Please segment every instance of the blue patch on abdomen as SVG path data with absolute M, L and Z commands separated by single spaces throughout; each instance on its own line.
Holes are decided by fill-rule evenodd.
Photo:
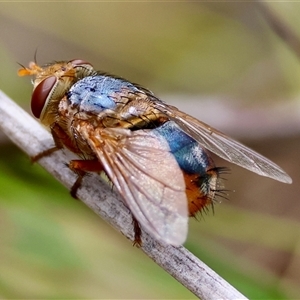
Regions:
M 169 121 L 154 130 L 154 132 L 164 137 L 168 143 L 172 154 L 173 154 L 182 170 L 190 174 L 206 175 L 206 170 L 212 167 L 212 162 L 205 150 L 193 139 L 181 130 L 179 126 L 173 121 Z

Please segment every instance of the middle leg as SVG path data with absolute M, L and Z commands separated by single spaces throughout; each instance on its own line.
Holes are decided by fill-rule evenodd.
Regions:
M 80 187 L 82 183 L 83 178 L 87 173 L 92 172 L 96 172 L 98 173 L 104 170 L 102 165 L 99 161 L 98 159 L 94 159 L 90 160 L 72 160 L 70 161 L 68 166 L 73 172 L 77 174 L 77 179 L 71 188 L 70 192 L 72 196 L 76 199 L 77 199 L 77 192 Z

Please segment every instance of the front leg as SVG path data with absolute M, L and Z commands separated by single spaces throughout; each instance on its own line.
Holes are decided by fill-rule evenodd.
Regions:
M 65 133 L 63 129 L 56 123 L 53 123 L 50 128 L 51 132 L 55 145 L 55 146 L 39 153 L 40 154 L 34 155 L 36 156 L 31 157 L 31 161 L 34 163 L 38 161 L 38 160 L 42 158 L 50 155 L 54 152 L 63 148 L 64 147 L 64 143 L 67 147 L 71 142 L 69 136 Z
M 55 146 L 44 151 L 32 157 L 30 161 L 35 162 L 42 158 L 50 155 L 54 152 L 63 148 L 64 147 L 68 148 L 70 151 L 76 154 L 80 154 L 81 153 L 76 144 L 58 123 L 53 123 L 50 128 L 53 138 Z M 70 192 L 73 198 L 77 198 L 77 191 L 80 187 L 82 182 L 83 177 L 89 172 L 99 172 L 103 171 L 103 167 L 101 163 L 96 158 L 89 160 L 71 160 L 67 166 L 78 175 L 77 179 L 72 187 Z

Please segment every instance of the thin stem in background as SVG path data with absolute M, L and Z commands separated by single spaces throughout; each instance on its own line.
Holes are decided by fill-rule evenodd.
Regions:
M 286 22 L 277 15 L 270 7 L 268 3 L 258 2 L 256 4 L 260 13 L 261 13 L 265 20 L 268 24 L 275 34 L 277 34 L 296 55 L 300 60 L 300 41 L 299 37 Z

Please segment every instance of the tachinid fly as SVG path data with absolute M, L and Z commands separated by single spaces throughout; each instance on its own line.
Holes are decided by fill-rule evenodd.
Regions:
M 188 217 L 200 212 L 213 202 L 220 189 L 219 176 L 224 169 L 216 167 L 208 151 L 212 152 L 224 159 L 258 174 L 286 183 L 292 183 L 291 178 L 278 166 L 266 158 L 193 117 L 186 114 L 158 99 L 151 91 L 124 79 L 94 70 L 91 64 L 82 60 L 72 60 L 68 62 L 57 62 L 41 67 L 32 62 L 29 67 L 19 70 L 19 75 L 35 75 L 34 86 L 31 101 L 31 108 L 34 116 L 50 129 L 55 143 L 54 147 L 37 155 L 32 159 L 36 160 L 64 147 L 77 154 L 80 159 L 69 161 L 69 166 L 79 176 L 70 192 L 75 197 L 84 175 L 89 172 L 104 172 L 122 196 L 126 204 L 132 212 L 135 223 L 135 241 L 141 244 L 139 224 L 156 238 L 172 245 L 179 245 L 185 242 L 188 228 Z

